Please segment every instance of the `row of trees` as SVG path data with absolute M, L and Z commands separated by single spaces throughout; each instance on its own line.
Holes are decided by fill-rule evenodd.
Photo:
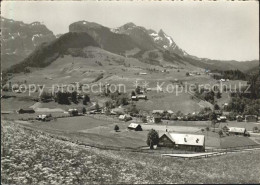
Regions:
M 64 104 L 68 105 L 72 102 L 76 104 L 80 103 L 79 102 L 79 99 L 82 99 L 82 97 L 77 95 L 79 94 L 75 91 L 71 93 L 69 92 L 64 92 L 58 91 L 53 97 L 52 93 L 51 93 L 44 91 L 41 95 L 40 97 L 41 101 L 46 102 L 50 101 L 54 99 L 55 101 L 56 102 L 60 104 Z M 90 102 L 90 98 L 86 93 L 83 98 L 83 104 L 86 105 Z
M 227 111 L 230 111 L 238 114 L 247 115 L 258 115 L 260 114 L 259 109 L 260 111 L 260 99 L 252 99 L 241 97 L 233 97 L 231 100 L 231 101 L 228 106 L 225 107 L 226 112 Z

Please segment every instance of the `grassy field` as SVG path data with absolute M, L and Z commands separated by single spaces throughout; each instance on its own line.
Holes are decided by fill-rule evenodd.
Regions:
M 26 130 L 15 125 L 9 122 L 3 122 L 2 140 L 2 145 L 5 149 L 1 156 L 1 183 L 8 184 L 40 184 L 44 183 L 51 184 L 112 184 L 131 184 L 135 183 L 139 184 L 148 183 L 156 184 L 171 183 L 183 183 L 187 184 L 192 183 L 234 183 L 260 183 L 259 173 L 260 169 L 260 151 L 254 151 L 230 154 L 216 157 L 192 160 L 185 160 L 154 155 L 127 152 L 105 151 L 94 149 L 86 148 L 67 142 L 60 141 L 41 134 Z

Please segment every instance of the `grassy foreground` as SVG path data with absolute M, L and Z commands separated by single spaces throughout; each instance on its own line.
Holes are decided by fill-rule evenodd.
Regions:
M 188 160 L 170 158 L 144 154 L 108 151 L 86 148 L 67 142 L 60 141 L 39 133 L 32 132 L 19 127 L 11 122 L 3 122 L 3 129 L 1 134 L 4 151 L 1 151 L 1 167 L 2 171 L 1 176 L 1 183 L 10 184 L 34 184 L 38 183 L 55 184 L 74 184 L 113 183 L 189 183 L 260 183 L 260 151 L 256 151 L 240 153 L 230 154 L 218 157 L 204 159 Z

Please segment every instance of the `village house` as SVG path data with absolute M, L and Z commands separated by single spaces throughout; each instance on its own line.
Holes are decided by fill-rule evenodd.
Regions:
M 246 130 L 245 128 L 233 127 L 229 127 L 229 131 L 228 131 L 230 135 L 238 135 L 249 136 L 249 134 Z
M 223 132 L 225 133 L 229 133 L 229 128 L 225 125 L 222 129 Z
M 142 131 L 142 128 L 140 124 L 135 123 L 131 123 L 128 127 L 129 130 L 140 131 Z
M 138 101 L 138 100 L 137 96 L 131 96 L 131 100 L 134 101 Z
M 69 109 L 68 112 L 70 115 L 71 116 L 77 116 L 78 114 L 78 110 L 74 108 L 73 109 Z
M 163 114 L 164 112 L 164 110 L 154 110 L 153 109 L 152 114 Z
M 155 114 L 152 118 L 152 122 L 155 123 L 160 123 L 161 121 L 161 116 L 157 114 Z
M 19 114 L 30 113 L 35 113 L 34 109 L 30 108 L 21 108 L 17 111 Z
M 226 116 L 221 116 L 217 118 L 217 121 L 220 122 L 226 122 L 227 118 Z
M 42 115 L 38 115 L 36 119 L 37 120 L 39 120 L 44 121 L 47 116 L 48 115 L 43 114 Z
M 147 100 L 147 96 L 145 95 L 138 95 L 137 98 L 140 99 Z
M 159 147 L 164 147 L 188 151 L 203 152 L 205 151 L 205 136 L 203 135 L 182 134 L 176 133 L 164 132 L 159 138 L 158 148 Z
M 125 109 L 121 107 L 117 107 L 119 108 L 115 108 L 111 110 L 111 113 L 114 114 L 115 113 L 117 115 L 121 115 L 125 114 Z
M 126 114 L 122 115 L 120 115 L 119 118 L 119 120 L 127 122 L 127 121 L 132 120 L 132 117 L 130 115 Z
M 243 116 L 241 115 L 237 115 L 236 118 L 237 122 L 242 122 L 243 120 Z
M 245 115 L 245 121 L 248 122 L 257 122 L 258 120 L 258 116 L 256 115 Z

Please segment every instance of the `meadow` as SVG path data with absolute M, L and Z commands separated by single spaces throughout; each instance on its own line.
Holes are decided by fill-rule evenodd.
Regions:
M 2 170 L 1 177 L 1 183 L 10 184 L 37 184 L 41 183 L 54 184 L 125 184 L 160 183 L 158 184 L 169 183 L 233 183 L 260 183 L 259 175 L 260 167 L 260 151 L 258 150 L 241 153 L 233 153 L 216 157 L 191 160 L 186 160 L 167 157 L 162 157 L 157 155 L 126 152 L 106 151 L 78 146 L 78 145 L 48 137 L 48 135 L 41 134 L 26 130 L 9 121 L 3 123 L 2 138 L 2 145 L 1 166 Z

